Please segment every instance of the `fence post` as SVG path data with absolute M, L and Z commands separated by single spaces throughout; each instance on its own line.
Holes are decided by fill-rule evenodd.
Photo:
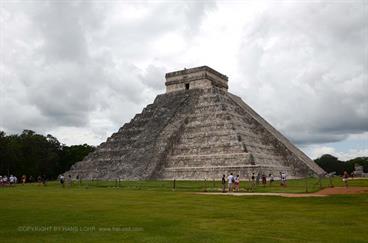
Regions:
M 176 179 L 174 179 L 173 182 L 173 189 L 175 192 L 176 186 Z
M 305 182 L 305 192 L 308 193 L 308 177 L 306 177 Z

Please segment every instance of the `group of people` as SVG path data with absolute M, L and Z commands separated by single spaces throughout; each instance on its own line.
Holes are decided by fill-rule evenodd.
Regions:
M 226 190 L 226 181 L 228 185 L 228 191 L 231 192 L 235 191 L 238 192 L 240 187 L 240 176 L 238 175 L 234 176 L 232 172 L 229 174 L 226 179 L 226 175 L 222 175 L 222 191 L 225 192 Z M 257 176 L 253 173 L 252 172 L 251 180 L 251 184 L 252 188 L 253 188 L 260 183 L 260 179 L 261 180 L 264 187 L 266 186 L 267 182 L 267 175 L 258 173 Z M 282 172 L 280 172 L 280 185 L 283 186 L 287 186 L 286 173 Z M 272 173 L 271 172 L 268 176 L 269 180 L 269 185 L 271 186 L 274 181 L 274 177 Z
M 233 173 L 229 173 L 231 174 L 227 177 L 228 184 L 228 188 L 229 192 L 232 192 L 235 188 L 235 191 L 239 191 L 240 183 L 240 179 L 239 175 L 233 176 Z M 223 192 L 225 192 L 226 188 L 226 179 L 224 174 L 222 178 Z
M 2 186 L 13 185 L 17 183 L 18 183 L 18 178 L 16 176 L 10 175 L 9 177 L 5 175 L 3 176 L 0 175 L 0 185 Z
M 22 184 L 35 182 L 33 176 L 29 176 L 28 179 L 26 175 L 22 175 L 20 178 L 20 180 L 14 175 L 6 176 L 8 175 L 1 176 L 0 174 L 0 185 L 3 186 L 14 185 L 20 183 Z M 37 177 L 37 181 L 41 186 L 41 184 L 46 185 L 46 182 L 47 180 L 45 175 L 41 176 L 41 175 Z
M 58 178 L 61 186 L 64 187 L 65 187 L 66 178 L 65 178 L 64 174 L 60 174 Z M 67 181 L 70 187 L 71 185 L 72 187 L 73 182 L 72 177 L 70 174 L 67 177 Z M 82 183 L 81 177 L 78 174 L 76 177 L 77 182 L 80 184 Z

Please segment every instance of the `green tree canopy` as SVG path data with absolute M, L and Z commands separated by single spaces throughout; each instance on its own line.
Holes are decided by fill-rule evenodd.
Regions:
M 354 171 L 354 165 L 357 164 L 362 165 L 364 169 L 364 172 L 368 172 L 368 157 L 359 157 L 346 161 L 341 161 L 336 157 L 333 156 L 329 154 L 324 154 L 319 158 L 315 160 L 316 163 L 328 173 L 332 172 L 336 172 L 336 174 L 341 175 L 342 175 L 345 170 L 349 173 L 350 173 Z
M 70 166 L 83 159 L 86 155 L 94 150 L 95 148 L 86 144 L 82 145 L 78 145 L 68 146 L 60 144 L 57 138 L 49 134 L 45 136 L 38 134 L 31 130 L 25 130 L 19 135 L 6 135 L 4 131 L 0 131 L 0 175 L 6 175 L 13 174 L 19 177 L 22 175 L 32 176 L 35 178 L 40 175 L 44 175 L 50 179 L 55 179 L 60 174 L 70 169 Z

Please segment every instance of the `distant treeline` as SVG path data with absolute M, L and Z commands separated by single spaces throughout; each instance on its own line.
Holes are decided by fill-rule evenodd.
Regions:
M 365 174 L 366 173 L 368 173 L 368 157 L 359 157 L 346 161 L 340 161 L 338 158 L 328 154 L 323 155 L 314 161 L 328 173 L 332 172 L 336 172 L 337 175 L 342 175 L 345 170 L 349 173 L 350 173 L 354 171 L 354 164 L 358 164 L 363 166 Z
M 44 136 L 36 133 L 30 130 L 25 130 L 19 135 L 6 135 L 4 131 L 0 131 L 0 175 L 8 175 L 13 174 L 19 178 L 23 175 L 30 177 L 36 178 L 39 176 L 45 176 L 49 179 L 56 179 L 58 175 L 70 169 L 70 166 L 84 158 L 89 153 L 95 149 L 88 144 L 67 146 L 59 142 L 56 138 L 51 135 Z

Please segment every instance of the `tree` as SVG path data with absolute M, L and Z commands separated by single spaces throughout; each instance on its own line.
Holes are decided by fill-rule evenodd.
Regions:
M 39 175 L 44 175 L 51 179 L 55 179 L 60 174 L 70 169 L 70 166 L 76 162 L 81 160 L 89 153 L 95 149 L 87 144 L 81 145 L 75 145 L 71 146 L 61 145 L 57 138 L 49 134 L 45 136 L 38 134 L 31 130 L 25 130 L 19 135 L 6 135 L 4 131 L 0 131 L 0 175 L 6 175 L 13 174 L 19 177 L 24 175 L 36 177 Z
M 347 161 L 346 163 L 350 164 L 350 166 L 354 167 L 355 163 L 356 164 L 363 166 L 363 169 L 365 173 L 368 173 L 368 157 L 358 157 Z
M 323 155 L 314 161 L 323 169 L 328 173 L 332 172 L 336 172 L 337 175 L 342 175 L 346 170 L 349 174 L 350 173 L 354 171 L 354 164 L 356 163 L 362 165 L 363 165 L 365 171 L 367 171 L 368 169 L 368 157 L 360 157 L 347 161 L 342 161 L 338 160 L 338 158 L 328 154 Z

